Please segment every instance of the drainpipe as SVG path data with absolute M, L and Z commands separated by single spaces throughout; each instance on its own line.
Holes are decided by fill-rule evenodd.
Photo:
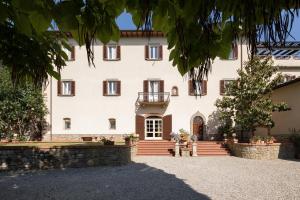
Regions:
M 240 45 L 241 49 L 240 52 L 241 56 L 241 60 L 240 65 L 242 71 L 243 61 L 243 56 L 242 43 L 242 36 L 240 40 Z
M 50 77 L 50 106 L 49 111 L 50 109 L 49 113 L 50 111 L 50 141 L 52 141 L 52 77 Z

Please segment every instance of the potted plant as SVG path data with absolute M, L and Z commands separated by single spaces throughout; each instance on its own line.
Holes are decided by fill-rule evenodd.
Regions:
M 181 129 L 179 130 L 180 134 L 180 143 L 184 145 L 187 145 L 188 141 L 189 135 L 187 131 L 183 129 Z
M 273 144 L 275 142 L 275 138 L 272 136 L 267 136 L 266 139 L 265 143 L 266 142 L 268 144 Z
M 125 144 L 131 146 L 131 145 L 135 145 L 139 138 L 137 134 L 131 133 L 133 134 L 126 135 L 124 136 Z
M 105 145 L 114 145 L 115 142 L 113 141 L 113 137 L 111 137 L 108 139 L 105 137 L 103 137 L 99 140 Z

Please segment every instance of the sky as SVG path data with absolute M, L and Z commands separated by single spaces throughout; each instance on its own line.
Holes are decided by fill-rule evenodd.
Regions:
M 117 23 L 120 29 L 123 30 L 135 30 L 136 28 L 137 27 L 133 24 L 131 14 L 124 12 L 117 18 Z M 288 41 L 300 41 L 300 17 L 299 17 L 294 20 L 294 22 L 293 27 L 291 33 L 291 35 L 296 39 L 294 39 L 290 37 L 289 36 Z

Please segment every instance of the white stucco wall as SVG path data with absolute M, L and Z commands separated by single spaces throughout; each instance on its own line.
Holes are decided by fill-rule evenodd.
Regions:
M 188 86 L 187 77 L 182 77 L 177 70 L 168 60 L 169 54 L 165 38 L 123 38 L 118 42 L 121 47 L 121 61 L 103 61 L 103 47 L 100 43 L 95 46 L 95 67 L 88 66 L 85 47 L 81 48 L 72 41 L 70 42 L 76 45 L 75 48 L 76 59 L 67 63 L 67 65 L 62 71 L 61 76 L 62 80 L 69 79 L 76 81 L 76 95 L 73 97 L 67 97 L 57 96 L 57 81 L 52 78 L 52 134 L 121 134 L 135 132 L 135 117 L 136 113 L 160 113 L 164 115 L 172 114 L 173 122 L 173 131 L 177 132 L 181 128 L 190 131 L 191 117 L 197 112 L 203 116 L 206 124 L 213 124 L 213 120 L 208 118 L 217 109 L 214 105 L 217 98 L 221 97 L 219 94 L 219 81 L 223 79 L 229 79 L 238 77 L 236 71 L 241 66 L 240 45 L 239 48 L 239 56 L 237 60 L 224 60 L 216 59 L 211 70 L 208 77 L 207 88 L 207 95 L 200 98 L 196 98 L 188 95 Z M 152 79 L 152 78 L 164 80 L 164 92 L 171 92 L 172 86 L 177 86 L 179 90 L 179 96 L 170 96 L 170 103 L 166 108 L 157 107 L 148 108 L 136 111 L 135 103 L 138 96 L 138 92 L 143 92 L 143 80 Z M 144 58 L 144 45 L 149 43 L 156 43 L 163 44 L 163 61 L 146 61 Z M 107 79 L 116 79 L 121 80 L 121 96 L 112 97 L 102 95 L 102 81 Z M 71 118 L 72 126 L 70 130 L 64 130 L 63 117 Z M 283 60 L 285 66 L 300 66 L 300 61 Z M 116 130 L 109 130 L 109 118 L 116 118 Z M 289 72 L 300 76 L 300 68 L 292 67 Z M 45 92 L 47 93 L 47 104 L 50 109 L 50 84 Z M 245 45 L 243 47 L 243 59 L 247 58 L 247 49 Z M 281 69 L 284 71 L 290 69 Z

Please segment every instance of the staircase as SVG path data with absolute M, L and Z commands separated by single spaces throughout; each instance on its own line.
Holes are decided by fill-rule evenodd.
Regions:
M 197 144 L 197 152 L 198 156 L 229 156 L 230 154 L 229 149 L 222 144 L 222 142 L 214 141 L 198 141 Z
M 175 142 L 173 142 L 165 140 L 142 140 L 138 142 L 137 147 L 137 155 L 147 155 L 152 156 L 150 155 L 169 156 L 174 156 Z

